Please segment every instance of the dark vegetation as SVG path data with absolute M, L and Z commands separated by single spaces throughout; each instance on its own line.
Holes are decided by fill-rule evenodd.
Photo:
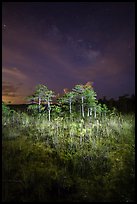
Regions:
M 135 202 L 135 147 L 134 114 L 134 108 L 133 97 L 129 98 L 131 101 L 131 107 L 129 106 L 130 102 L 128 100 L 128 109 L 123 109 L 123 104 L 116 106 L 119 103 L 112 103 L 104 102 L 109 106 L 103 106 L 103 101 L 98 102 L 93 91 L 89 84 L 84 88 L 82 93 L 76 94 L 68 92 L 63 97 L 58 100 L 58 104 L 52 104 L 48 97 L 46 99 L 47 103 L 35 103 L 28 105 L 14 105 L 16 106 L 2 104 L 2 201 L 5 202 L 86 202 Z M 117 107 L 121 108 L 121 111 L 117 111 Z M 38 96 L 37 92 L 32 97 Z M 48 96 L 53 93 L 48 91 Z M 84 100 L 80 97 L 84 95 Z M 42 101 L 41 97 L 38 102 Z
M 130 96 L 126 94 L 124 95 L 119 97 L 118 100 L 116 100 L 112 98 L 108 100 L 107 100 L 105 96 L 103 99 L 99 99 L 99 102 L 103 104 L 103 103 L 106 104 L 109 109 L 113 109 L 114 106 L 119 112 L 124 113 L 132 113 L 130 112 L 134 113 L 135 111 L 135 95 L 132 95 Z
M 118 111 L 124 114 L 129 113 L 134 113 L 135 111 L 135 95 L 130 95 L 132 96 L 126 95 L 122 95 L 124 96 L 120 96 L 117 100 L 113 98 L 109 99 L 105 98 L 107 97 L 102 97 L 104 98 L 97 100 L 102 104 L 106 104 L 109 109 L 112 110 L 114 109 L 112 108 L 116 108 L 117 110 Z M 28 108 L 29 104 L 8 104 L 9 107 L 14 110 L 19 111 L 27 112 L 27 106 Z M 55 101 L 55 105 L 58 106 L 58 105 Z M 53 103 L 54 105 L 54 102 Z

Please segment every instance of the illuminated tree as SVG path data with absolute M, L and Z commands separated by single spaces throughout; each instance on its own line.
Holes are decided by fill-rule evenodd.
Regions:
M 83 118 L 85 114 L 84 113 L 84 89 L 83 85 L 77 85 L 72 89 L 75 94 L 76 99 L 77 98 L 81 98 L 81 106 L 82 116 Z
M 53 91 L 51 90 L 47 90 L 49 89 L 45 86 L 44 96 L 44 100 L 48 103 L 48 110 L 49 122 L 50 120 L 50 116 L 51 108 L 50 104 L 52 100 L 53 97 L 55 96 Z
M 86 100 L 85 101 L 85 103 L 86 105 L 88 110 L 87 111 L 87 116 L 93 115 L 92 114 L 93 108 L 94 110 L 95 115 L 96 113 L 96 105 L 97 101 L 96 98 L 96 94 L 94 90 L 93 89 L 93 82 L 87 82 L 84 86 L 83 84 L 84 92 L 83 94 Z
M 75 93 L 71 91 L 69 91 L 66 87 L 64 90 L 65 95 L 64 93 L 63 97 L 59 99 L 59 101 L 61 104 L 65 103 L 69 103 L 69 112 L 71 116 L 72 113 L 72 102 L 73 102 L 75 97 Z
M 84 85 L 77 85 L 72 89 L 76 96 L 77 100 L 80 98 L 81 98 L 81 111 L 83 119 L 85 116 L 85 106 L 89 107 L 88 108 L 88 116 L 91 115 L 92 109 L 93 106 L 94 108 L 97 101 L 96 100 L 96 94 L 93 89 L 92 84 L 92 82 L 88 82 Z
M 52 100 L 53 97 L 55 96 L 53 91 L 48 89 L 45 85 L 40 84 L 36 86 L 36 89 L 33 95 L 27 98 L 32 101 L 34 102 L 32 103 L 37 103 L 37 99 L 38 101 L 38 108 L 40 113 L 41 109 L 41 103 L 44 102 L 45 104 L 45 101 L 47 105 L 48 103 L 48 110 L 49 122 L 50 120 L 50 116 L 51 108 L 50 104 Z

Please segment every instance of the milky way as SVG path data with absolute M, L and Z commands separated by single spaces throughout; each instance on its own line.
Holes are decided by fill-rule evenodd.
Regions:
M 32 94 L 37 84 L 45 84 L 48 88 L 53 90 L 57 93 L 63 93 L 64 88 L 72 89 L 77 84 L 84 84 L 88 81 L 94 81 L 94 90 L 96 91 L 98 98 L 105 96 L 109 98 L 111 97 L 115 98 L 125 94 L 134 94 L 135 88 L 135 64 L 134 60 L 135 38 L 134 34 L 135 30 L 135 26 L 134 3 L 130 2 L 116 3 L 64 3 L 54 2 L 50 3 L 34 2 L 25 3 L 21 2 L 14 2 L 10 3 L 4 2 L 2 8 L 2 86 L 3 101 L 15 103 L 25 103 L 25 97 Z

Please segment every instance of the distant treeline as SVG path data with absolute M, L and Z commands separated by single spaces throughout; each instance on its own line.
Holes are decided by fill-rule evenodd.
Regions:
M 119 111 L 123 113 L 125 113 L 134 112 L 135 110 L 135 95 L 128 96 L 130 95 L 126 94 L 122 96 L 119 96 L 118 100 L 116 100 L 112 98 L 108 100 L 108 98 L 107 100 L 105 96 L 104 95 L 103 99 L 99 99 L 99 101 L 98 99 L 99 103 L 104 104 L 106 104 L 109 109 L 111 109 L 115 108 Z
M 115 98 L 107 99 L 106 99 L 105 95 L 103 98 L 98 100 L 98 102 L 102 104 L 106 104 L 109 109 L 112 110 L 114 108 L 115 108 L 122 113 L 127 113 L 134 112 L 135 110 L 135 95 L 132 95 L 130 96 L 126 94 L 122 96 L 119 96 L 118 100 L 113 99 Z M 19 110 L 25 112 L 27 111 L 28 104 L 9 104 L 8 106 L 17 111 Z

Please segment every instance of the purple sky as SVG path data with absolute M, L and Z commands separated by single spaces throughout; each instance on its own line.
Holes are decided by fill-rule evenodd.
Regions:
M 135 20 L 134 3 L 130 2 L 116 3 L 81 3 L 77 2 L 65 3 L 54 2 L 50 3 L 42 2 L 13 2 L 9 3 L 5 2 L 2 6 L 2 99 L 6 102 L 10 101 L 13 103 L 24 103 L 26 96 L 32 94 L 37 84 L 43 84 L 57 93 L 63 93 L 64 88 L 72 89 L 77 84 L 84 84 L 88 81 L 94 82 L 94 89 L 99 99 L 105 96 L 108 98 L 114 98 L 126 94 L 134 94 L 135 90 Z

